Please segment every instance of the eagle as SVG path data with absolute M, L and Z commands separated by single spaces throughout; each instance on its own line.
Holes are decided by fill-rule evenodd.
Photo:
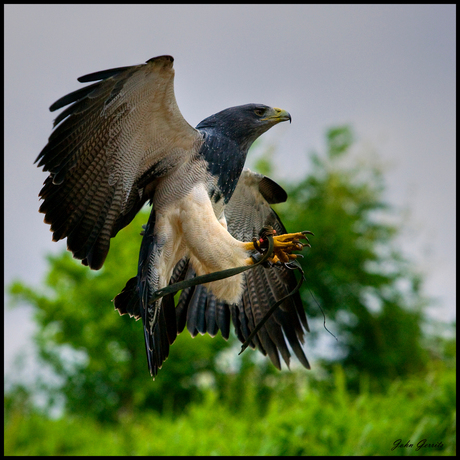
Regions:
M 168 356 L 170 346 L 186 325 L 192 336 L 207 333 L 214 337 L 220 329 L 223 338 L 228 339 L 231 319 L 238 339 L 245 342 L 272 304 L 290 293 L 298 282 L 288 263 L 297 257 L 292 251 L 303 249 L 305 232 L 288 233 L 270 205 L 287 200 L 287 193 L 272 179 L 244 168 L 247 153 L 254 141 L 274 125 L 292 119 L 288 111 L 254 103 L 228 108 L 203 120 L 194 129 L 183 117 L 175 100 L 173 58 L 166 55 L 152 58 L 144 64 L 110 69 L 81 76 L 78 81 L 90 84 L 61 98 L 51 105 L 50 112 L 65 108 L 56 118 L 48 142 L 35 161 L 48 175 L 39 194 L 42 201 L 39 209 L 53 234 L 53 242 L 67 238 L 67 249 L 86 266 L 97 271 L 102 267 L 109 250 L 111 238 L 129 224 L 147 201 L 152 207 L 149 219 L 143 230 L 137 274 L 114 299 L 114 305 L 120 314 L 142 319 L 149 372 L 154 379 Z M 311 368 L 302 347 L 305 331 L 310 331 L 300 296 L 298 291 L 285 300 L 250 340 L 250 346 L 269 356 L 276 368 L 281 369 L 280 355 L 289 368 L 290 358 L 288 344 L 304 367 Z M 182 289 L 176 307 L 173 293 L 151 302 L 154 292 L 179 281 L 232 268 L 257 265 L 232 277 Z M 274 229 L 274 251 L 268 264 L 256 265 L 259 230 L 268 225 Z

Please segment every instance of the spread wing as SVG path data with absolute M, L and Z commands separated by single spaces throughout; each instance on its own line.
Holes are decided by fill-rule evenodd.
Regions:
M 260 320 L 275 302 L 285 296 L 295 288 L 297 282 L 293 271 L 283 266 L 266 267 L 258 266 L 244 273 L 244 292 L 242 302 L 238 305 L 230 305 L 218 300 L 201 285 L 186 289 L 182 292 L 176 310 L 178 333 L 186 326 L 192 335 L 208 333 L 213 336 L 220 330 L 224 338 L 229 338 L 230 316 L 240 341 L 244 342 Z M 242 241 L 251 241 L 253 237 L 258 237 L 258 233 L 263 226 L 269 224 L 280 234 L 287 233 L 278 216 L 269 205 L 285 201 L 288 195 L 280 186 L 267 177 L 245 169 L 225 210 L 228 230 L 234 237 Z M 281 368 L 279 353 L 289 367 L 290 353 L 287 346 L 288 342 L 298 359 L 306 369 L 310 367 L 301 345 L 304 341 L 304 330 L 309 331 L 308 325 L 299 292 L 282 303 L 253 339 L 252 348 L 257 347 L 264 355 L 268 355 L 275 366 Z M 187 263 L 185 259 L 176 266 L 171 283 L 196 276 L 193 270 Z
M 67 246 L 74 256 L 93 269 L 100 269 L 108 252 L 111 238 L 132 220 L 145 202 L 152 196 L 155 179 L 166 175 L 178 165 L 187 161 L 197 153 L 202 142 L 202 135 L 187 123 L 180 112 L 175 99 L 173 82 L 174 78 L 173 61 L 172 56 L 161 56 L 152 59 L 141 65 L 112 69 L 91 74 L 79 78 L 80 82 L 96 82 L 61 98 L 50 107 L 51 112 L 68 106 L 54 121 L 54 130 L 47 144 L 37 158 L 38 165 L 50 173 L 39 195 L 44 200 L 39 211 L 45 214 L 45 222 L 50 224 L 54 242 L 67 237 Z

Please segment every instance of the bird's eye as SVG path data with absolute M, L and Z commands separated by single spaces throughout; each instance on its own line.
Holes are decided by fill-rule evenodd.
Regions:
M 254 112 L 257 116 L 261 116 L 264 115 L 265 112 L 264 109 L 255 109 Z

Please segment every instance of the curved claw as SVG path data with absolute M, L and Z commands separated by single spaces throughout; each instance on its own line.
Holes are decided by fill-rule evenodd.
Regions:
M 271 262 L 277 263 L 275 262 L 287 263 L 291 260 L 296 259 L 298 255 L 290 253 L 293 251 L 300 251 L 307 246 L 311 248 L 311 246 L 307 236 L 307 234 L 314 234 L 309 231 L 303 231 L 301 232 L 291 233 L 287 234 L 279 235 L 274 236 L 274 254 Z M 301 242 L 300 239 L 306 240 L 306 242 Z
M 284 264 L 296 259 L 300 255 L 296 254 L 292 254 L 292 251 L 300 251 L 305 247 L 311 247 L 307 234 L 313 235 L 313 232 L 307 231 L 277 235 L 275 231 L 270 227 L 272 231 L 271 235 L 273 238 L 274 247 L 273 252 L 269 260 L 271 264 Z M 264 252 L 260 249 L 267 247 L 267 242 L 262 233 L 266 227 L 263 228 L 260 234 L 260 239 L 254 238 L 252 243 L 245 243 L 247 250 L 253 250 L 254 248 L 260 252 Z M 301 239 L 307 242 L 300 242 Z

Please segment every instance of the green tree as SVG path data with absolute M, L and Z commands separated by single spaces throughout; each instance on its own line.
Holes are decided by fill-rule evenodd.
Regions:
M 288 229 L 307 229 L 313 231 L 312 247 L 301 261 L 307 280 L 302 289 L 302 296 L 309 317 L 322 317 L 315 298 L 325 311 L 330 327 L 338 335 L 337 357 L 324 362 L 330 370 L 335 363 L 343 365 L 352 384 L 358 384 L 360 374 L 367 374 L 383 384 L 396 377 L 419 371 L 425 367 L 427 355 L 421 344 L 421 327 L 426 300 L 421 293 L 422 278 L 404 257 L 395 242 L 401 228 L 400 224 L 388 223 L 395 220 L 395 211 L 383 200 L 384 178 L 382 167 L 369 153 L 359 154 L 354 149 L 354 134 L 348 126 L 340 126 L 326 131 L 326 154 L 311 153 L 312 170 L 305 179 L 294 185 L 286 185 L 289 197 L 287 203 L 278 211 Z M 316 328 L 312 335 L 325 331 L 321 328 Z

